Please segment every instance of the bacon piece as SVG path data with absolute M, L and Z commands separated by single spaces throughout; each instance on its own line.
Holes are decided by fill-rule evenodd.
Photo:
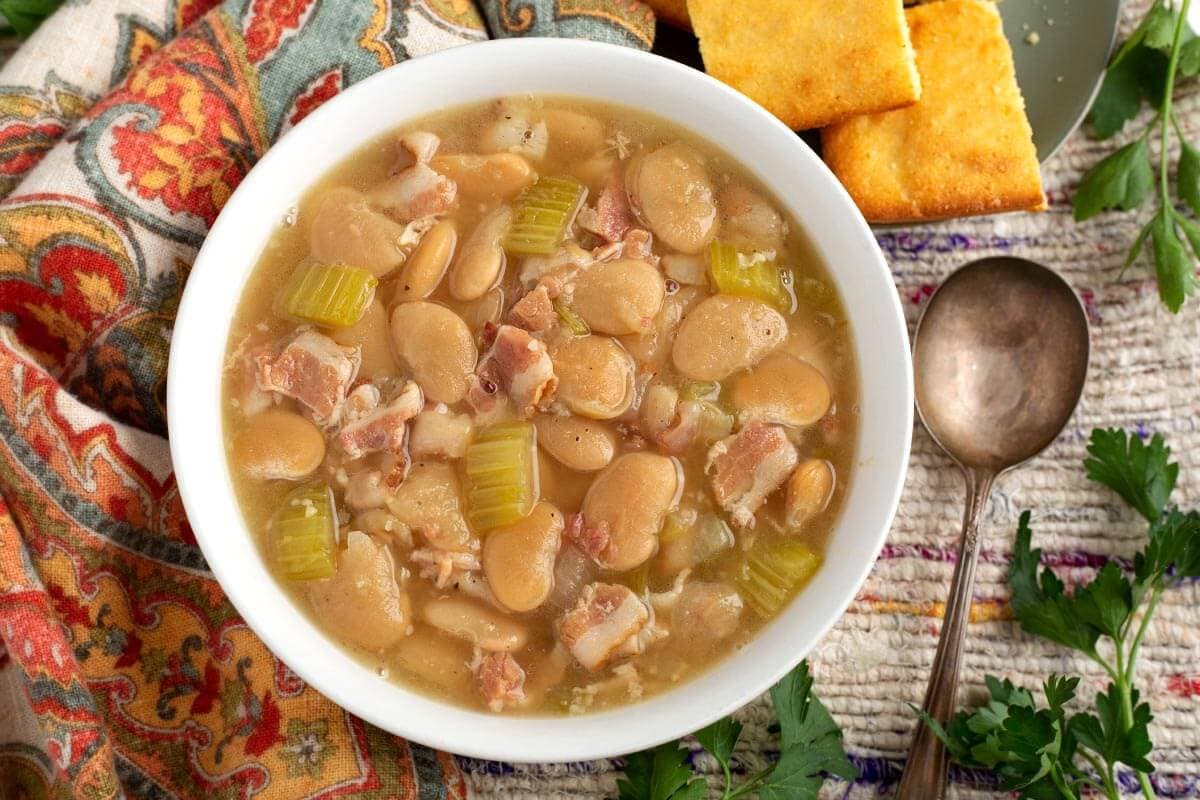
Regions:
M 597 199 L 596 209 L 597 225 L 595 232 L 609 242 L 619 242 L 636 223 L 629 203 L 622 172 L 618 170 L 614 173 Z
M 497 329 L 493 343 L 477 368 L 469 396 L 473 403 L 478 400 L 485 408 L 475 405 L 477 411 L 484 411 L 496 402 L 489 395 L 487 383 L 503 389 L 513 401 L 518 415 L 527 418 L 549 406 L 557 387 L 558 379 L 544 343 L 532 337 L 529 332 L 512 325 L 504 324 Z
M 524 688 L 526 673 L 512 655 L 506 652 L 489 652 L 479 654 L 474 664 L 476 689 L 491 711 L 499 713 L 507 706 L 519 705 L 525 701 L 526 697 Z
M 588 525 L 581 514 L 573 514 L 567 522 L 564 534 L 571 541 L 575 542 L 578 547 L 595 561 L 599 563 L 610 542 L 610 534 L 607 521 L 602 521 L 593 525 Z
M 378 390 L 374 392 L 375 403 L 356 412 L 354 420 L 344 424 L 337 436 L 338 445 L 348 458 L 357 459 L 369 453 L 383 451 L 402 453 L 407 439 L 407 422 L 421 412 L 424 402 L 421 390 L 415 382 L 407 381 L 399 395 L 386 405 L 379 405 Z M 361 386 L 352 395 L 357 394 Z
M 638 637 L 650 621 L 650 612 L 646 606 L 627 586 L 595 582 L 586 587 L 577 605 L 558 621 L 558 637 L 579 663 L 594 672 L 617 659 L 642 652 L 644 644 Z
M 357 373 L 360 363 L 360 356 L 358 347 L 342 347 L 331 339 L 311 329 L 303 329 L 278 354 L 260 353 L 254 357 L 256 383 L 259 389 L 276 392 L 294 398 L 308 409 L 314 421 L 320 426 L 333 426 L 340 420 L 348 388 Z
M 555 326 L 559 320 L 553 302 L 561 293 L 561 288 L 558 282 L 552 278 L 543 278 L 536 287 L 515 303 L 510 311 L 509 318 L 512 324 L 532 332 L 544 332 Z
M 423 164 L 431 161 L 440 146 L 440 137 L 430 131 L 413 131 L 403 135 L 400 140 L 401 147 L 411 155 L 415 162 Z
M 729 512 L 735 525 L 746 528 L 753 528 L 755 524 L 755 513 L 769 495 L 782 485 L 797 465 L 798 456 L 795 448 L 788 439 L 782 426 L 758 422 L 747 425 L 739 432 L 715 443 L 708 451 L 705 471 L 712 473 L 711 484 L 714 495 L 720 505 Z
M 403 220 L 413 220 L 424 217 L 446 213 L 454 207 L 457 195 L 457 185 L 453 180 L 439 173 L 423 162 L 419 162 L 389 178 L 371 193 L 370 198 L 391 214 Z

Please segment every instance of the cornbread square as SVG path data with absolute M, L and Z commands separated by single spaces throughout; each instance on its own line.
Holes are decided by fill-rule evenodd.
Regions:
M 900 0 L 757 0 L 753 2 L 735 2 L 731 0 L 688 0 L 687 6 L 707 72 L 752 98 L 795 130 L 815 128 L 858 115 L 910 105 L 922 94 Z
M 675 27 L 687 30 L 691 28 L 690 20 L 688 15 L 687 0 L 643 0 L 655 13 L 657 18 Z
M 908 108 L 860 117 L 829 127 L 822 132 L 824 158 L 870 222 L 926 220 L 1018 210 L 1041 210 L 1046 207 L 1036 150 L 1015 75 L 1010 47 L 1003 33 L 1000 15 L 992 3 L 981 0 L 941 0 L 908 9 L 907 16 L 923 87 L 921 101 Z

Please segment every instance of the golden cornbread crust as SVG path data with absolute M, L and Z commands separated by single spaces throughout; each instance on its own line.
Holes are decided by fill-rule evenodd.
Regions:
M 658 19 L 673 26 L 687 30 L 691 29 L 687 6 L 687 0 L 642 0 L 647 5 L 653 9 Z
M 688 9 L 707 72 L 757 101 L 795 130 L 815 128 L 858 115 L 901 107 L 917 101 L 921 90 L 905 22 L 902 0 L 758 0 L 749 3 L 726 0 L 688 0 Z
M 1041 210 L 1046 207 L 1032 134 L 1015 76 L 1011 53 L 996 7 L 983 0 L 941 0 L 912 8 L 906 12 L 922 85 L 922 100 L 908 108 L 856 118 L 822 131 L 823 156 L 868 220 L 875 222 L 926 220 L 1018 210 Z

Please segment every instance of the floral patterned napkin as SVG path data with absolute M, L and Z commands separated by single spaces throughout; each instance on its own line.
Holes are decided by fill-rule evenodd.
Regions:
M 225 201 L 270 143 L 347 85 L 408 58 L 497 35 L 579 36 L 646 48 L 654 41 L 654 15 L 634 0 L 418 0 L 70 0 L 0 70 L 0 328 L 0 797 L 187 798 L 334 796 L 439 798 L 466 795 L 464 780 L 451 756 L 395 738 L 349 715 L 299 680 L 246 626 L 212 579 L 183 514 L 164 436 L 166 360 L 174 315 L 193 257 Z

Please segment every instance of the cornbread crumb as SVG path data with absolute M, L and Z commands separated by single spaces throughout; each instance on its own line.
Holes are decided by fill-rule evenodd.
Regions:
M 835 3 L 788 0 L 759 0 L 753 3 L 724 0 L 688 0 L 688 9 L 707 72 L 754 99 L 795 130 L 814 128 L 856 116 L 910 105 L 920 97 L 920 86 L 901 0 L 839 0 Z
M 1025 38 L 1025 43 L 1031 46 L 1035 46 L 1039 43 L 1040 39 L 1040 34 L 1036 31 L 1031 31 Z
M 1015 76 L 1011 53 L 995 6 L 982 0 L 939 0 L 906 11 L 923 88 L 921 101 L 908 108 L 856 118 L 823 130 L 824 157 L 869 221 L 895 222 L 1045 208 L 1036 151 Z

